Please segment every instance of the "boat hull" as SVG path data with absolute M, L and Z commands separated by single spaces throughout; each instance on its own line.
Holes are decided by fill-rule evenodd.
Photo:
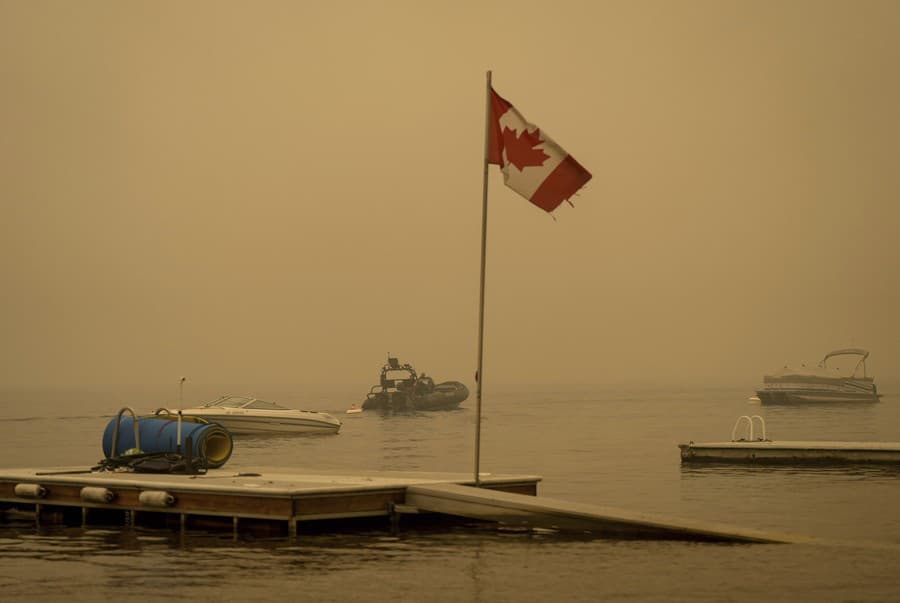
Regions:
M 469 393 L 467 388 L 464 384 L 457 382 L 445 382 L 436 386 L 434 392 L 418 395 L 411 395 L 402 391 L 384 391 L 370 394 L 361 406 L 365 410 L 414 411 L 455 410 L 467 398 Z
M 841 403 L 854 403 L 877 402 L 880 398 L 878 394 L 867 392 L 834 392 L 799 389 L 795 390 L 761 390 L 756 392 L 761 403 L 766 404 L 816 403 L 836 402 Z
M 243 435 L 262 434 L 337 434 L 342 424 L 320 420 L 305 418 L 276 417 L 276 418 L 241 415 L 219 415 L 211 413 L 198 414 L 192 413 L 191 416 L 198 416 L 211 423 L 215 423 L 224 427 L 233 434 Z

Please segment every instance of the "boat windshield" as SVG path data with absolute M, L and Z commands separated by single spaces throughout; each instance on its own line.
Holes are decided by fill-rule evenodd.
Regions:
M 247 404 L 245 408 L 249 409 L 262 410 L 291 410 L 290 408 L 274 403 L 266 401 L 260 400 L 254 400 L 249 404 Z
M 213 407 L 222 408 L 242 408 L 258 410 L 292 410 L 289 408 L 278 404 L 249 397 L 239 396 L 226 396 L 204 405 L 207 408 Z
M 236 396 L 225 396 L 203 406 L 208 407 L 235 408 L 241 408 L 254 400 L 252 398 Z
M 415 372 L 407 369 L 399 369 L 397 370 L 389 370 L 385 371 L 385 378 L 392 381 L 401 380 L 406 380 L 411 379 L 415 377 Z

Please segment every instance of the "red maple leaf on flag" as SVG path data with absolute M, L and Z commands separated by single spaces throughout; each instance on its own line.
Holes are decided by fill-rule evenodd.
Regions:
M 514 130 L 504 127 L 502 134 L 504 148 L 506 152 L 506 158 L 508 162 L 514 165 L 520 170 L 527 166 L 542 166 L 549 157 L 542 149 L 534 148 L 543 142 L 540 136 L 540 129 L 536 128 L 533 132 L 523 131 L 518 137 Z

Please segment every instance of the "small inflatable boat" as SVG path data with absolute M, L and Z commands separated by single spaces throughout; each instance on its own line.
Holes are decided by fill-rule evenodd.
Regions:
M 426 376 L 424 372 L 420 374 L 409 364 L 400 364 L 397 358 L 388 357 L 388 361 L 382 368 L 379 384 L 372 387 L 362 404 L 364 410 L 414 411 L 425 410 L 454 410 L 469 396 L 469 391 L 463 383 L 456 381 L 448 381 L 435 384 L 431 377 Z

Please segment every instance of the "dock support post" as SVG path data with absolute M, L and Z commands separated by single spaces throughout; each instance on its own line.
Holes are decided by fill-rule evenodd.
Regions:
M 41 511 L 41 505 L 39 504 L 35 504 L 35 514 L 36 528 L 40 528 L 41 523 L 40 521 Z
M 288 528 L 289 538 L 292 544 L 296 541 L 297 535 L 297 520 L 296 516 L 291 516 L 288 521 Z
M 82 524 L 82 528 L 86 527 L 88 523 L 88 508 L 86 507 L 82 507 L 81 510 Z
M 390 529 L 392 536 L 396 536 L 399 532 L 400 524 L 400 520 L 402 513 L 403 505 L 399 505 L 396 503 L 392 502 L 388 504 L 388 508 L 390 524 Z
M 181 512 L 179 521 L 180 523 L 180 531 L 183 536 L 186 530 L 186 518 L 187 518 L 186 514 L 182 513 Z
M 236 542 L 238 539 L 238 535 L 239 519 L 237 516 L 233 516 L 233 540 Z
M 400 519 L 403 514 L 415 514 L 419 513 L 419 509 L 413 505 L 390 502 L 387 507 L 390 524 L 391 533 L 396 536 L 399 532 L 400 523 Z

